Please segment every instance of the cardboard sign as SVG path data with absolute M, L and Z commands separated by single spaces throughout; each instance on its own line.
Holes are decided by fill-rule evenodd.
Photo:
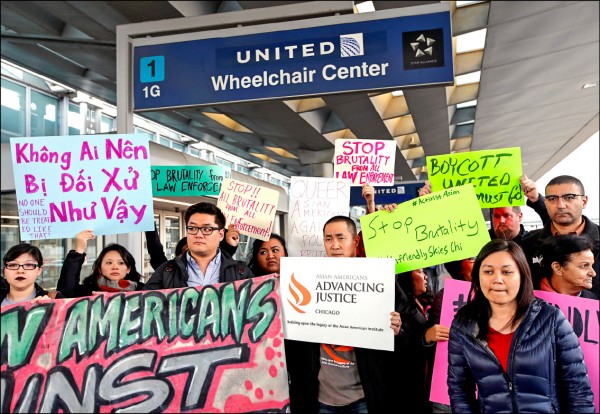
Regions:
M 218 285 L 171 290 L 108 294 L 67 300 L 44 301 L 34 305 L 28 304 L 1 307 L 1 351 L 2 412 L 117 412 L 122 409 L 131 412 L 237 412 L 259 411 L 286 412 L 289 408 L 288 384 L 278 291 L 278 281 L 271 276 Z
M 360 220 L 367 257 L 389 257 L 396 259 L 396 274 L 408 271 L 475 256 L 479 253 L 481 247 L 491 240 L 472 186 L 467 185 L 426 195 L 401 204 L 391 213 L 383 210 L 363 216 Z
M 375 185 L 394 185 L 394 175 L 395 157 L 397 145 L 396 140 L 370 140 L 352 139 L 348 140 L 338 139 L 335 142 L 334 169 L 334 177 L 347 182 L 352 186 L 360 186 L 365 183 L 369 183 Z
M 349 216 L 349 202 L 350 186 L 346 183 L 339 180 L 328 178 L 302 177 L 291 177 L 291 181 L 289 193 L 290 198 L 288 219 L 289 223 L 286 240 L 289 256 L 318 257 L 326 256 L 325 250 L 323 246 L 323 227 L 326 221 L 334 216 L 340 215 Z
M 221 191 L 221 187 L 225 178 L 231 178 L 231 169 L 218 165 L 213 165 L 209 166 L 151 166 L 152 190 L 152 194 L 157 197 L 164 196 L 218 196 Z
M 98 235 L 145 231 L 154 229 L 148 138 L 141 134 L 113 135 L 100 135 L 11 138 L 11 152 L 20 223 L 21 240 L 31 240 L 69 238 L 85 229 L 91 229 Z
M 573 327 L 575 333 L 579 339 L 591 384 L 591 388 L 594 393 L 594 402 L 597 412 L 599 409 L 600 372 L 599 359 L 599 323 L 598 316 L 600 303 L 596 300 L 588 299 L 550 292 L 534 291 L 534 295 L 561 309 Z M 471 283 L 452 279 L 446 279 L 444 286 L 444 295 L 440 320 L 440 324 L 449 327 L 457 311 L 467 303 L 468 295 Z M 437 343 L 430 396 L 431 401 L 450 405 L 447 383 L 448 359 L 448 341 L 441 341 Z
M 522 172 L 521 149 L 518 147 L 504 149 L 475 151 L 426 157 L 428 176 L 433 191 L 438 191 L 471 183 L 475 188 L 481 208 L 488 208 L 514 206 L 524 206 L 524 195 L 520 183 Z
M 239 182 L 232 179 L 225 179 L 218 199 L 217 206 L 221 209 L 225 216 L 227 225 L 233 224 L 236 225 L 239 232 L 254 238 L 262 240 L 269 240 L 278 203 L 279 195 L 275 190 L 246 183 Z
M 394 351 L 394 336 L 390 324 L 390 314 L 394 309 L 395 284 L 394 271 L 394 260 L 388 259 L 345 258 L 307 258 L 281 257 L 281 295 L 285 338 L 304 341 Z

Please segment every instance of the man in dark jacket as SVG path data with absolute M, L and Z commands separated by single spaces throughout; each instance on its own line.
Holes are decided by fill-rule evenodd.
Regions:
M 184 218 L 186 224 L 188 252 L 159 266 L 145 286 L 145 290 L 167 289 L 176 288 L 209 285 L 251 278 L 253 274 L 247 266 L 241 262 L 235 261 L 228 253 L 218 248 L 224 236 L 225 217 L 219 208 L 213 204 L 205 202 L 200 202 L 189 207 L 186 212 Z
M 290 403 L 292 413 L 350 412 L 388 413 L 391 408 L 387 401 L 392 394 L 387 376 L 390 368 L 391 352 L 335 345 L 286 340 L 286 357 L 290 379 Z M 337 216 L 330 219 L 324 226 L 324 245 L 328 257 L 356 257 L 356 248 L 358 241 L 356 226 L 350 217 Z M 390 322 L 396 336 L 399 332 L 401 323 L 399 314 L 394 314 Z
M 545 202 L 551 220 L 543 228 L 529 233 L 522 242 L 522 246 L 528 260 L 532 273 L 534 289 L 539 289 L 543 275 L 541 270 L 539 249 L 545 240 L 556 235 L 574 233 L 578 235 L 585 235 L 591 239 L 593 243 L 594 262 L 593 266 L 595 273 L 599 274 L 600 239 L 598 226 L 582 214 L 582 210 L 586 207 L 588 198 L 580 180 L 571 176 L 563 175 L 553 178 L 547 185 L 545 191 L 546 195 Z M 594 277 L 591 292 L 600 298 L 599 278 Z

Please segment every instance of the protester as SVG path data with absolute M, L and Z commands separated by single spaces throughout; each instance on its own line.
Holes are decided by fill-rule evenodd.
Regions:
M 594 259 L 592 242 L 588 237 L 568 234 L 549 238 L 542 244 L 540 251 L 542 258 L 541 265 L 543 277 L 541 284 L 541 290 L 593 299 L 598 299 L 592 292 L 586 289 L 591 289 L 593 278 L 597 276 L 593 268 Z
M 56 288 L 68 298 L 89 296 L 96 292 L 128 292 L 142 290 L 144 286 L 141 280 L 141 276 L 137 271 L 134 257 L 126 248 L 118 244 L 109 244 L 102 250 L 93 264 L 91 274 L 80 283 L 80 275 L 86 256 L 85 251 L 89 240 L 93 240 L 95 236 L 92 230 L 88 229 L 80 232 L 76 235 L 76 249 L 68 252 L 63 264 Z
M 255 276 L 261 276 L 274 273 L 279 275 L 280 271 L 280 258 L 288 256 L 285 240 L 279 235 L 272 232 L 268 241 L 256 239 L 253 244 L 252 251 L 252 256 L 248 266 Z
M 432 297 L 427 287 L 427 277 L 423 269 L 417 269 L 412 271 L 402 273 L 397 275 L 396 288 L 396 308 L 400 313 L 402 324 L 401 330 L 395 338 L 395 347 L 393 355 L 393 365 L 394 371 L 390 380 L 393 385 L 393 389 L 401 403 L 402 409 L 411 413 L 418 413 L 431 412 L 429 397 L 430 383 L 427 382 L 428 362 L 433 361 L 434 356 L 431 344 L 425 344 L 424 339 L 428 318 L 428 311 L 432 301 Z M 430 338 L 432 344 L 438 338 Z
M 286 341 L 286 357 L 290 379 L 290 393 L 291 411 L 299 413 L 364 413 L 389 413 L 388 400 L 391 394 L 386 372 L 389 368 L 390 352 L 353 347 L 295 341 Z M 356 226 L 353 220 L 345 216 L 335 216 L 326 222 L 323 230 L 325 250 L 328 257 L 356 257 L 356 248 L 358 241 Z M 396 336 L 402 324 L 399 313 L 391 312 L 391 326 Z
M 595 411 L 591 386 L 579 341 L 561 310 L 534 296 L 531 275 L 525 256 L 519 245 L 513 242 L 495 239 L 489 242 L 481 250 L 475 261 L 472 276 L 471 290 L 467 304 L 460 309 L 455 317 L 450 331 L 449 348 L 448 386 L 452 412 L 468 413 L 485 412 L 539 412 L 590 413 Z
M 4 277 L 0 286 L 0 306 L 4 306 L 14 304 L 28 302 L 36 302 L 42 299 L 60 298 L 65 297 L 59 292 L 49 292 L 40 287 L 36 282 L 43 270 L 43 258 L 40 249 L 28 243 L 21 243 L 10 248 L 6 253 L 3 259 L 4 266 L 3 271 Z
M 189 207 L 185 212 L 184 219 L 186 224 L 188 249 L 186 253 L 164 263 L 157 268 L 145 287 L 146 290 L 165 289 L 209 285 L 251 278 L 253 274 L 244 263 L 234 260 L 229 254 L 219 247 L 224 235 L 225 216 L 216 205 L 205 202 L 200 202 Z
M 545 203 L 551 220 L 541 229 L 533 231 L 523 239 L 522 246 L 528 260 L 532 273 L 534 289 L 540 289 L 543 276 L 540 265 L 540 249 L 544 241 L 552 237 L 564 234 L 574 233 L 578 235 L 585 235 L 592 240 L 594 260 L 593 268 L 595 273 L 599 273 L 600 239 L 599 226 L 594 223 L 581 213 L 587 205 L 588 197 L 580 180 L 574 177 L 566 175 L 561 175 L 550 180 L 545 189 L 546 196 Z M 593 278 L 591 292 L 600 299 L 600 286 L 597 278 Z
M 165 255 L 164 248 L 160 240 L 160 237 L 155 225 L 154 230 L 145 232 L 147 249 L 150 257 L 150 264 L 153 269 L 157 269 L 161 265 L 169 260 Z M 220 248 L 227 252 L 231 256 L 235 255 L 239 241 L 239 233 L 235 225 L 231 224 L 225 232 L 225 237 L 220 243 Z M 177 244 L 173 255 L 178 256 L 187 250 L 187 237 L 183 237 Z

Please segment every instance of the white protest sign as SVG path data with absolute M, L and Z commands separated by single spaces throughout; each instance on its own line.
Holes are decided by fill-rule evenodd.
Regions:
M 395 157 L 397 145 L 395 140 L 389 140 L 337 139 L 335 142 L 334 165 L 334 177 L 338 179 L 346 181 L 352 186 L 359 186 L 365 183 L 369 183 L 375 185 L 394 185 L 394 177 Z
M 289 201 L 288 231 L 286 239 L 289 256 L 322 257 L 326 256 L 323 244 L 323 227 L 328 218 L 339 215 L 349 216 L 350 187 L 347 183 L 330 178 L 308 177 L 292 177 L 289 191 L 290 203 Z
M 150 230 L 154 228 L 152 191 L 150 169 L 150 154 L 147 137 L 141 134 L 98 134 L 96 135 L 11 138 L 11 153 L 20 222 L 21 240 L 32 240 L 74 237 L 79 232 L 85 229 L 92 229 L 97 235 L 125 233 Z
M 234 224 L 240 233 L 265 241 L 269 239 L 271 232 L 278 202 L 279 196 L 278 192 L 272 189 L 241 182 L 226 178 L 223 182 L 217 204 L 224 214 L 226 218 L 226 225 Z
M 390 324 L 390 314 L 394 309 L 395 286 L 394 259 L 364 258 L 311 258 L 281 257 L 280 292 L 283 315 L 283 324 L 285 339 L 394 351 L 394 336 Z

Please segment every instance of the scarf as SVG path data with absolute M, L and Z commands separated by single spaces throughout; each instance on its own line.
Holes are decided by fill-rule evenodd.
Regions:
M 137 283 L 129 280 L 123 279 L 116 281 L 111 280 L 107 278 L 100 274 L 97 279 L 97 283 L 100 290 L 107 292 L 124 292 L 135 291 L 137 288 Z

